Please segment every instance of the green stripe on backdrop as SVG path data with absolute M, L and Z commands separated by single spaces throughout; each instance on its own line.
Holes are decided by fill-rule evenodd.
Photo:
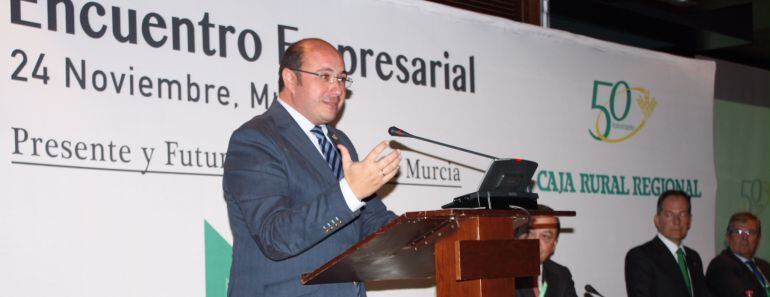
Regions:
M 223 297 L 227 296 L 227 289 L 232 259 L 232 246 L 204 219 L 205 262 L 206 292 L 206 297 Z
M 770 229 L 770 108 L 762 107 L 720 100 L 715 100 L 715 155 L 717 179 L 718 183 L 716 205 L 716 247 L 718 252 L 726 247 L 725 238 L 725 232 L 729 218 L 733 213 L 741 211 L 750 211 L 760 218 L 765 235 Z M 770 236 L 764 235 L 761 241 L 756 255 L 764 259 L 770 259 Z

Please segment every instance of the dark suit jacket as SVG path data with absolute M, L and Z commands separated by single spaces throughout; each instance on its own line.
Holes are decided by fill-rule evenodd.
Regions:
M 370 234 L 395 217 L 377 197 L 371 197 L 359 211 L 351 212 L 344 199 L 337 180 L 320 153 L 283 106 L 274 102 L 266 112 L 245 123 L 232 134 L 225 163 L 223 184 L 233 238 L 233 257 L 228 292 L 229 297 L 253 296 L 349 296 L 364 295 L 363 285 L 359 283 L 347 283 L 303 286 L 300 282 L 300 274 L 312 271 Z M 358 160 L 352 144 L 345 134 L 328 127 L 350 151 L 353 159 Z
M 632 249 L 627 253 L 625 260 L 625 278 L 628 297 L 690 297 L 676 259 L 666 247 L 662 241 L 656 236 L 653 240 Z M 705 280 L 701 259 L 698 253 L 688 247 L 684 247 L 692 284 L 695 297 L 710 296 Z
M 577 297 L 577 296 L 572 276 L 568 268 L 548 259 L 543 264 L 543 279 L 548 285 L 545 297 Z M 532 288 L 536 285 L 537 278 L 527 277 L 529 278 L 520 278 L 516 279 L 516 297 L 536 297 Z
M 746 290 L 753 290 L 753 297 L 768 297 L 760 283 L 750 269 L 728 249 L 726 249 L 711 261 L 708 267 L 706 278 L 713 297 L 744 297 Z M 770 276 L 770 264 L 762 259 L 754 258 L 755 262 L 765 276 Z

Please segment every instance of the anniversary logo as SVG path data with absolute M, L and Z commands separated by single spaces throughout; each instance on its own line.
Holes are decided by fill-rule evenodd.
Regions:
M 652 115 L 657 105 L 657 101 L 648 89 L 641 87 L 630 87 L 626 81 L 621 80 L 614 83 L 605 81 L 595 80 L 593 86 L 593 94 L 591 104 L 591 109 L 596 110 L 597 116 L 589 133 L 595 140 L 608 143 L 616 143 L 624 141 L 634 136 L 643 128 Z M 632 109 L 632 98 L 635 98 L 636 107 Z
M 752 180 L 742 180 L 741 183 L 740 197 L 746 200 L 747 208 L 752 212 L 758 215 L 762 214 L 770 202 L 770 182 L 757 178 Z

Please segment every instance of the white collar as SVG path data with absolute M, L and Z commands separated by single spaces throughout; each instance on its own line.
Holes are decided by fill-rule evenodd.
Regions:
M 736 253 L 731 250 L 729 251 L 740 260 L 741 260 L 742 263 L 746 264 L 747 261 L 752 260 L 753 262 L 753 259 L 749 259 L 742 256 Z
M 303 115 L 282 99 L 279 96 L 277 101 L 283 106 L 294 120 L 300 127 L 305 133 L 310 133 L 308 132 L 316 126 L 311 122 Z M 327 132 L 326 125 L 319 125 L 322 129 L 325 135 Z
M 680 249 L 681 245 L 676 245 L 675 243 L 664 236 L 658 232 L 657 236 L 664 244 L 674 257 L 676 260 L 677 256 L 676 255 L 678 250 Z M 686 254 L 686 253 L 682 247 L 682 251 Z

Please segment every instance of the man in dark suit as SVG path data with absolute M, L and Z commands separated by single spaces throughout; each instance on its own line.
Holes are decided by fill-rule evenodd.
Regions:
M 708 289 L 705 281 L 701 259 L 696 251 L 683 245 L 682 240 L 687 236 L 690 226 L 692 212 L 691 211 L 690 197 L 686 192 L 675 190 L 669 190 L 660 195 L 657 202 L 657 210 L 653 220 L 658 232 L 657 236 L 650 241 L 632 249 L 627 253 L 625 260 L 625 278 L 628 297 L 694 297 L 709 296 Z
M 754 257 L 761 238 L 761 222 L 756 216 L 749 212 L 740 212 L 732 215 L 728 224 L 726 235 L 726 240 L 729 247 L 711 261 L 708 267 L 706 277 L 713 296 L 720 297 L 743 297 L 747 296 L 758 297 L 770 297 L 770 285 L 767 278 L 770 274 L 770 264 L 765 260 Z
M 279 86 L 280 94 L 265 113 L 248 121 L 232 134 L 225 163 L 223 185 L 233 237 L 233 259 L 228 290 L 229 297 L 252 296 L 365 296 L 365 289 L 361 283 L 346 283 L 303 286 L 300 281 L 301 274 L 312 271 L 376 230 L 395 217 L 373 193 L 397 173 L 401 156 L 397 150 L 380 157 L 389 144 L 381 142 L 360 162 L 348 136 L 330 125 L 337 117 L 345 101 L 347 84 L 352 81 L 346 76 L 343 59 L 333 46 L 321 39 L 304 39 L 290 46 L 281 60 Z
M 524 231 L 519 237 L 523 239 L 535 239 L 539 240 L 539 257 L 541 265 L 541 275 L 536 278 L 518 278 L 516 281 L 516 297 L 536 297 L 540 296 L 551 297 L 577 297 L 572 276 L 568 268 L 555 262 L 550 259 L 555 251 L 560 231 L 560 221 L 558 217 L 545 215 L 536 215 L 531 218 L 530 223 Z M 554 211 L 550 207 L 543 205 L 538 205 L 538 210 Z

